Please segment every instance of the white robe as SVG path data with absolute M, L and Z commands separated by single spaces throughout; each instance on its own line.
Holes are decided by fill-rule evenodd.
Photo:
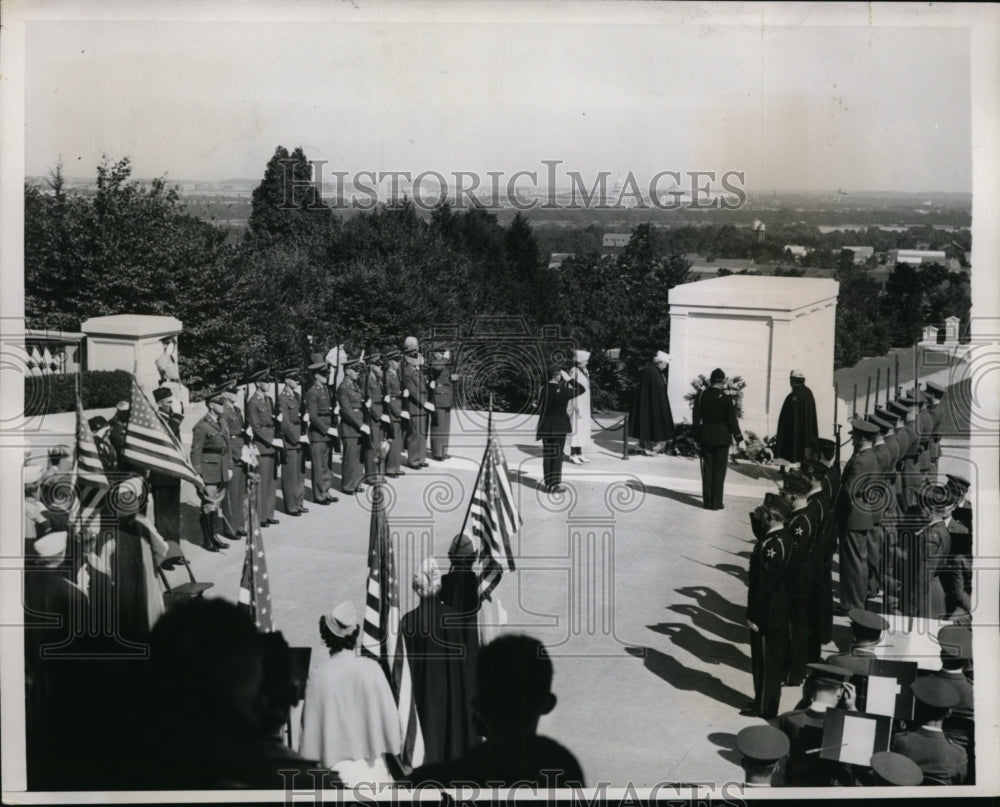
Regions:
M 584 392 L 570 400 L 567 405 L 567 410 L 569 415 L 572 428 L 570 439 L 570 447 L 586 450 L 592 448 L 592 439 L 591 396 L 589 374 L 578 367 L 573 367 L 571 378 L 579 382 L 584 389 Z

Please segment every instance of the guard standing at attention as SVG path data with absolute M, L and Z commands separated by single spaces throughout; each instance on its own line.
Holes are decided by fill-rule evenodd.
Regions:
M 350 496 L 364 491 L 362 481 L 364 472 L 361 455 L 361 439 L 371 440 L 372 430 L 364 421 L 364 399 L 362 391 L 358 384 L 359 373 L 364 367 L 364 360 L 358 359 L 344 364 L 345 376 L 337 390 L 337 399 L 340 409 L 340 435 L 342 443 L 342 492 Z
M 319 504 L 326 505 L 339 500 L 333 489 L 333 474 L 330 465 L 330 441 L 337 433 L 332 424 L 333 407 L 327 384 L 329 367 L 324 360 L 310 365 L 309 369 L 313 376 L 313 384 L 305 393 L 309 424 L 308 433 L 310 445 L 310 457 L 312 465 L 312 486 L 314 501 Z
M 426 373 L 429 392 L 428 398 L 433 401 L 434 410 L 430 415 L 430 434 L 431 456 L 438 461 L 443 461 L 449 458 L 448 452 L 451 412 L 454 403 L 453 383 L 459 379 L 451 362 L 451 352 L 446 346 L 436 345 L 432 351 L 432 359 Z
M 225 407 L 221 417 L 227 429 L 230 442 L 230 460 L 233 473 L 228 483 L 222 509 L 224 522 L 223 529 L 226 536 L 238 540 L 247 537 L 245 505 L 246 491 L 246 475 L 249 469 L 250 452 L 249 447 L 251 443 L 242 413 L 236 406 L 236 381 L 231 381 L 224 386 Z
M 218 539 L 218 514 L 220 506 L 225 497 L 226 485 L 232 477 L 231 454 L 227 425 L 221 422 L 225 402 L 222 390 L 217 388 L 206 396 L 207 412 L 193 427 L 191 458 L 192 465 L 204 481 L 204 488 L 198 491 L 201 502 L 200 524 L 203 538 L 202 547 L 214 553 L 220 549 L 228 548 L 228 544 Z
M 428 414 L 434 411 L 434 404 L 427 400 L 427 389 L 424 381 L 423 360 L 419 353 L 419 345 L 416 337 L 407 337 L 403 344 L 404 360 L 402 368 L 402 379 L 403 393 L 409 417 L 410 431 L 406 439 L 407 463 L 410 468 L 417 469 L 427 467 L 426 454 L 426 429 Z
M 276 492 L 277 462 L 277 451 L 274 444 L 275 438 L 274 417 L 272 404 L 263 391 L 270 371 L 266 368 L 249 377 L 255 386 L 254 394 L 248 399 L 246 416 L 248 425 L 252 430 L 254 444 L 259 453 L 258 470 L 261 478 L 258 490 L 258 510 L 261 528 L 279 523 L 274 517 Z
M 282 437 L 288 457 L 281 474 L 281 485 L 285 511 L 288 515 L 296 517 L 308 511 L 304 506 L 304 475 L 302 467 L 302 454 L 308 443 L 308 437 L 304 434 L 302 415 L 299 378 L 299 369 L 290 368 L 281 373 L 285 384 L 278 397 Z
M 878 463 L 873 451 L 873 443 L 879 427 L 857 417 L 851 423 L 851 431 L 854 453 L 845 467 L 841 482 L 842 488 L 839 505 L 840 606 L 837 613 L 844 616 L 852 608 L 865 609 L 867 602 L 869 571 L 869 534 L 873 528 L 872 507 L 868 497 L 868 489 L 878 478 Z
M 385 409 L 389 416 L 392 434 L 385 462 L 385 475 L 394 478 L 405 475 L 405 471 L 401 469 L 404 434 L 409 416 L 402 394 L 401 368 L 400 361 L 402 355 L 399 350 L 391 350 L 384 354 L 387 361 L 387 366 L 384 373 L 384 395 Z
M 738 424 L 734 404 L 724 390 L 726 375 L 719 367 L 711 372 L 709 387 L 700 391 L 694 403 L 692 419 L 692 430 L 701 448 L 701 460 L 703 503 L 704 509 L 723 510 L 723 491 L 731 443 L 735 440 L 739 445 L 744 440 Z

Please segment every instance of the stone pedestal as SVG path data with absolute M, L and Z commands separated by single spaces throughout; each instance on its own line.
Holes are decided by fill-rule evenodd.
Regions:
M 789 375 L 793 369 L 802 370 L 815 397 L 820 436 L 831 437 L 833 410 L 833 360 L 836 304 L 839 284 L 829 279 L 746 276 L 733 275 L 680 285 L 670 290 L 670 350 L 672 358 L 669 371 L 668 393 L 675 422 L 691 421 L 691 407 L 683 397 L 692 390 L 691 382 L 699 373 L 708 376 L 714 368 L 721 367 L 729 377 L 740 375 L 746 380 L 741 428 L 761 436 L 774 436 L 782 404 L 790 390 Z
M 960 318 L 952 316 L 945 319 L 945 343 L 949 345 L 956 345 L 959 341 L 959 334 Z
M 87 339 L 87 370 L 123 370 L 135 374 L 138 384 L 149 397 L 159 384 L 160 375 L 155 362 L 163 353 L 163 340 L 170 337 L 177 338 L 182 331 L 182 323 L 174 317 L 149 315 L 122 314 L 88 319 L 82 324 L 81 329 Z M 170 384 L 185 405 L 188 401 L 187 389 L 178 384 Z

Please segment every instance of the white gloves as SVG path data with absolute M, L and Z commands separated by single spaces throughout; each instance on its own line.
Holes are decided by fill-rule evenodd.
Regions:
M 427 411 L 431 412 L 435 411 L 435 405 L 429 401 L 424 403 L 424 407 Z
M 431 390 L 434 390 L 436 387 L 436 381 L 432 380 L 431 380 L 428 385 Z
M 366 424 L 362 424 L 360 429 L 362 433 L 363 433 L 369 436 L 371 435 L 371 428 Z
M 327 433 L 330 436 L 337 436 L 337 430 L 331 427 L 332 428 L 328 428 Z

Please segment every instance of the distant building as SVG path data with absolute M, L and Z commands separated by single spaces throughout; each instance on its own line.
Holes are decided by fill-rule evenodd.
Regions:
M 799 245 L 785 245 L 783 250 L 789 253 L 794 257 L 805 257 L 809 251 L 805 246 Z
M 550 255 L 548 267 L 550 269 L 559 269 L 566 259 L 574 257 L 574 253 L 553 253 Z
M 604 249 L 620 249 L 625 247 L 630 243 L 631 234 L 627 233 L 604 233 L 602 245 Z
M 844 246 L 842 250 L 850 250 L 853 254 L 853 264 L 861 264 L 865 262 L 874 255 L 874 247 L 868 246 Z
M 932 250 L 903 249 L 889 251 L 889 263 L 895 264 L 900 263 L 916 265 L 924 264 L 937 263 L 944 265 L 947 259 L 944 251 Z

